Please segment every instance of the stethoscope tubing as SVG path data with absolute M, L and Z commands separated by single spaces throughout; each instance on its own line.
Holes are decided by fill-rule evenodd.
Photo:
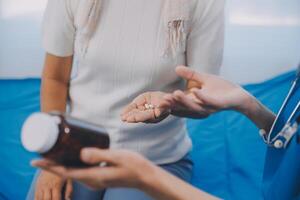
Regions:
M 280 136 L 281 132 L 279 132 L 276 136 L 272 138 L 272 134 L 278 121 L 278 120 L 286 106 L 287 106 L 289 100 L 298 84 L 300 79 L 300 66 L 299 64 L 298 70 L 296 75 L 296 79 L 294 80 L 292 85 L 289 91 L 287 96 L 284 101 L 276 117 L 267 137 L 266 143 L 269 145 L 270 145 L 276 141 Z M 300 99 L 296 107 L 293 111 L 286 123 L 287 124 L 289 124 L 293 117 L 297 112 L 297 111 L 300 107 Z

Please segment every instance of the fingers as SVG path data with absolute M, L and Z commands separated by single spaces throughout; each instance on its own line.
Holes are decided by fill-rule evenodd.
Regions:
M 88 185 L 89 185 L 93 186 L 95 182 L 101 183 L 102 181 L 102 184 L 108 181 L 113 179 L 117 176 L 119 172 L 118 168 L 110 166 L 111 167 L 104 167 L 100 169 L 98 168 L 100 167 L 96 167 L 84 169 L 74 169 L 69 171 L 68 173 L 68 177 L 75 179 Z M 105 187 L 109 186 L 110 185 L 106 185 L 104 186 L 103 185 L 99 187 Z
M 130 123 L 134 123 L 143 122 L 153 119 L 155 119 L 155 114 L 153 109 L 150 109 L 142 111 L 140 110 L 135 110 L 129 113 L 126 118 L 126 122 Z
M 132 103 L 130 104 L 124 108 L 124 109 L 121 114 L 121 119 L 124 121 L 126 121 L 127 117 L 128 114 L 132 111 L 136 109 L 138 109 L 138 105 L 136 103 Z
M 73 187 L 72 180 L 70 179 L 68 179 L 66 183 L 65 196 L 65 200 L 71 200 L 71 196 L 73 191 Z
M 52 192 L 50 188 L 47 188 L 43 190 L 43 200 L 52 200 L 52 193 L 51 195 Z
M 134 99 L 132 103 L 131 102 L 128 106 L 127 105 L 124 109 L 121 114 L 121 119 L 124 121 L 126 121 L 126 117 L 127 117 L 129 113 L 135 110 L 142 110 L 144 109 L 144 105 L 147 101 L 147 97 L 150 95 L 147 93 L 145 93 L 140 95 L 135 99 Z
M 174 92 L 174 98 L 186 107 L 186 108 L 196 112 L 204 112 L 205 110 L 199 105 L 194 101 L 193 100 L 188 98 L 183 92 L 178 90 Z
M 203 91 L 195 88 L 191 90 L 196 97 L 207 106 L 208 106 L 214 103 L 214 99 L 210 98 L 209 96 L 204 94 L 205 93 L 201 92 Z
M 161 92 L 146 92 L 137 97 L 132 103 L 127 106 L 126 107 L 122 113 L 121 116 L 122 121 L 129 123 L 137 123 L 141 122 L 148 123 L 154 123 L 158 120 L 163 120 L 168 113 L 170 113 L 170 109 L 171 105 L 168 101 L 163 98 L 165 93 Z M 150 108 L 146 106 L 148 105 L 152 105 L 152 107 Z
M 122 120 L 125 122 L 130 123 L 134 123 L 145 122 L 155 120 L 162 118 L 170 113 L 171 104 L 167 101 L 162 101 L 159 106 L 158 106 L 153 109 L 144 109 L 146 108 L 140 109 L 135 109 L 126 114 L 122 116 Z
M 42 200 L 43 198 L 43 194 L 42 190 L 39 189 L 37 185 L 37 187 L 35 193 L 35 195 L 34 200 Z
M 57 165 L 52 165 L 42 164 L 36 163 L 38 164 L 33 163 L 32 166 L 40 168 L 46 171 L 50 172 L 59 176 L 60 177 L 65 177 L 65 176 L 67 169 L 65 167 Z
M 176 100 L 175 100 L 173 95 L 171 94 L 167 94 L 163 97 L 164 99 L 165 100 L 161 103 L 160 107 L 162 107 L 170 109 L 176 104 Z
M 121 161 L 120 157 L 119 153 L 118 153 L 113 150 L 100 150 L 96 148 L 87 148 L 82 150 L 81 154 L 81 158 L 85 163 L 93 165 L 94 164 L 98 164 L 104 162 L 108 163 L 112 165 L 116 165 Z M 54 165 L 53 163 L 46 160 L 39 160 L 35 161 L 32 161 L 32 166 L 41 168 L 42 169 L 55 174 L 61 177 L 68 178 L 70 178 L 68 174 L 74 170 L 72 169 L 68 169 L 63 166 L 58 165 Z
M 36 191 L 35 196 L 35 200 L 61 200 L 61 188 L 57 189 L 58 188 L 54 188 L 52 189 L 47 189 Z
M 49 166 L 53 166 L 58 165 L 52 161 L 45 159 L 41 159 L 39 160 L 35 160 L 31 161 L 31 165 L 35 167 Z
M 200 84 L 203 83 L 204 79 L 204 78 L 203 74 L 197 72 L 185 66 L 178 66 L 175 71 L 176 71 L 177 75 L 189 81 L 194 81 L 200 83 Z
M 61 190 L 57 189 L 53 189 L 52 192 L 52 200 L 61 200 Z
M 121 117 L 122 121 L 130 123 L 134 123 L 143 122 L 146 120 L 147 120 L 153 116 L 153 113 L 149 112 L 150 111 L 145 108 L 144 104 L 140 105 L 134 102 L 133 102 L 125 108 L 121 115 Z
M 119 155 L 115 150 L 102 150 L 95 148 L 86 148 L 81 151 L 81 158 L 85 163 L 93 165 L 94 164 L 98 164 L 102 162 L 105 162 L 113 165 L 117 165 L 119 161 L 120 156 Z

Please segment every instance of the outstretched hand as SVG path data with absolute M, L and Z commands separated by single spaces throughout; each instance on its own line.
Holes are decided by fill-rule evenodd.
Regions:
M 79 181 L 94 189 L 101 189 L 111 187 L 129 187 L 140 188 L 145 178 L 144 172 L 146 171 L 150 173 L 154 165 L 140 155 L 136 153 L 124 150 L 102 150 L 94 148 L 87 148 L 82 150 L 81 155 L 81 160 L 86 163 L 91 165 L 95 165 L 94 167 L 75 169 L 65 167 L 57 164 L 52 161 L 45 159 L 32 161 L 32 165 L 57 175 L 65 179 L 69 179 L 71 178 Z M 107 166 L 100 167 L 100 163 L 107 163 Z
M 121 117 L 124 122 L 133 123 L 145 122 L 146 123 L 157 123 L 163 120 L 170 115 L 170 106 L 171 106 L 164 98 L 165 94 L 167 93 L 159 92 L 147 92 L 140 95 L 136 98 L 127 106 L 126 106 L 121 115 Z
M 65 179 L 71 178 L 80 182 L 94 189 L 103 189 L 113 187 L 126 187 L 139 189 L 147 193 L 155 199 L 163 200 L 186 199 L 190 200 L 197 199 L 215 200 L 218 199 L 202 191 L 195 188 L 167 172 L 152 163 L 137 153 L 123 150 L 102 150 L 94 148 L 86 148 L 81 151 L 81 158 L 83 162 L 94 166 L 94 167 L 75 169 L 66 168 L 63 166 L 57 165 L 51 161 L 45 159 L 31 162 L 33 166 L 38 167 L 55 174 Z M 106 163 L 108 165 L 100 167 L 101 163 Z
M 252 96 L 242 88 L 240 86 L 225 80 L 220 77 L 214 75 L 203 73 L 199 73 L 187 67 L 183 66 L 176 67 L 176 73 L 182 78 L 188 81 L 192 81 L 196 83 L 197 87 L 191 88 L 187 91 L 176 91 L 172 94 L 167 95 L 163 98 L 168 101 L 169 106 L 171 103 L 172 114 L 183 117 L 196 118 L 204 118 L 208 116 L 213 113 L 217 112 L 221 110 L 231 109 L 238 110 L 242 110 L 243 106 L 248 103 Z

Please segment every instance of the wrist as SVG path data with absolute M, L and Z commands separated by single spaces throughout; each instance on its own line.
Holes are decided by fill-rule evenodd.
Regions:
M 139 182 L 138 189 L 145 191 L 149 190 L 149 189 L 153 183 L 154 177 L 156 173 L 156 171 L 155 166 L 147 162 L 147 164 L 145 164 L 143 168 L 140 169 L 139 178 Z M 145 173 L 146 172 L 148 173 Z
M 256 98 L 253 96 L 249 94 L 247 94 L 245 98 L 242 100 L 240 105 L 236 106 L 235 110 L 249 117 L 250 116 L 258 110 L 260 105 Z
M 159 189 L 160 185 L 159 180 L 162 178 L 160 174 L 160 168 L 159 168 L 151 163 L 149 163 L 148 162 L 147 167 L 144 168 L 143 172 L 140 177 L 140 183 L 138 187 L 138 189 L 139 189 L 146 192 L 147 193 L 152 196 L 158 192 L 157 190 L 157 186 Z M 148 173 L 145 173 L 146 172 Z
M 265 132 L 269 132 L 272 125 L 276 117 L 276 115 L 262 104 L 254 97 L 251 95 L 248 96 L 250 97 L 246 100 L 245 100 L 243 104 L 243 105 L 237 110 L 243 114 L 253 122 L 259 129 L 263 129 Z

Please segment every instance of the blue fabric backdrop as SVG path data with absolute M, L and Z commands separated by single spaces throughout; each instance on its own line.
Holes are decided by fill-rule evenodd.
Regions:
M 258 134 L 258 130 L 246 118 L 235 112 L 223 112 L 210 117 L 205 120 L 188 120 L 187 122 L 189 131 L 194 143 L 192 155 L 195 162 L 195 170 L 193 184 L 207 191 L 225 199 L 236 200 L 244 200 L 262 199 L 261 192 L 261 184 L 265 153 L 266 149 Z M 20 144 L 20 129 L 27 116 L 33 112 L 39 111 L 39 94 L 40 80 L 36 79 L 28 79 L 24 80 L 0 80 L 0 187 L 0 200 L 23 200 L 30 185 L 35 169 L 31 168 L 29 164 L 30 160 L 36 156 L 25 151 Z M 244 86 L 271 109 L 277 111 L 287 91 L 294 76 L 294 71 L 260 84 Z

